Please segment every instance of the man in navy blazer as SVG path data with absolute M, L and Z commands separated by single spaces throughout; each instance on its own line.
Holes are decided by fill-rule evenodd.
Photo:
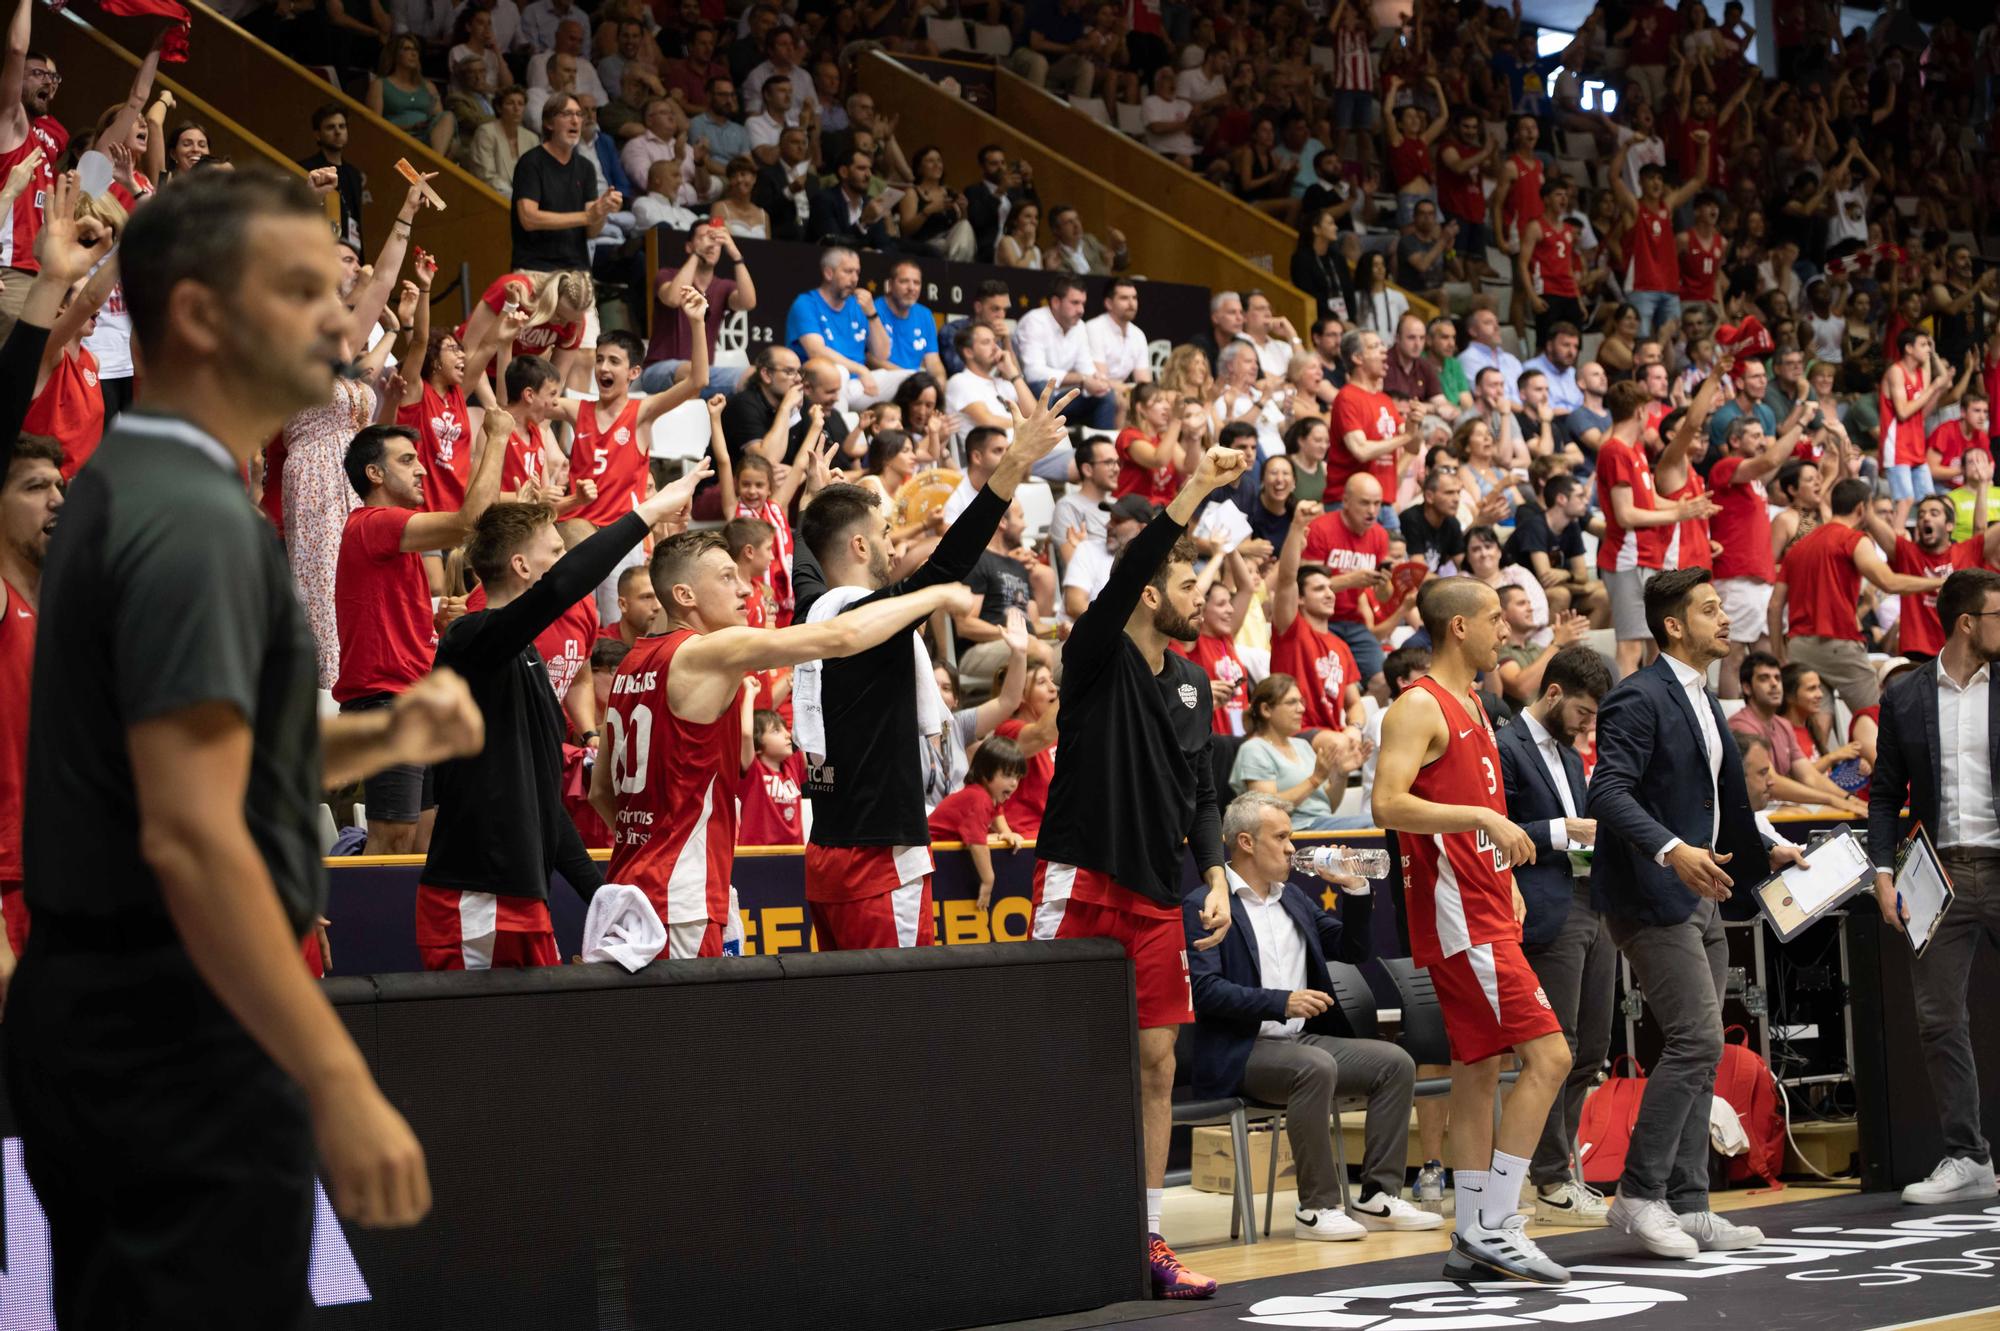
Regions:
M 1570 1073 L 1554 1103 L 1529 1168 L 1538 1222 L 1581 1227 L 1605 1225 L 1606 1203 L 1571 1170 L 1571 1147 L 1579 1127 L 1581 1108 L 1609 1050 L 1615 992 L 1615 948 L 1591 901 L 1589 881 L 1576 870 L 1568 851 L 1588 851 L 1596 841 L 1596 822 L 1586 816 L 1586 781 L 1575 740 L 1595 728 L 1599 704 L 1612 685 L 1604 659 L 1592 648 L 1579 643 L 1557 652 L 1544 668 L 1542 694 L 1496 736 L 1509 818 L 1527 831 L 1537 850 L 1534 862 L 1514 866 L 1514 878 L 1527 906 L 1521 946 L 1562 1026 L 1572 1056 Z
M 1688 1259 L 1701 1251 L 1740 1250 L 1763 1242 L 1761 1231 L 1727 1221 L 1710 1210 L 1707 1181 L 1709 1111 L 1723 1042 L 1721 1011 L 1728 955 L 1719 908 L 1739 882 L 1747 891 L 1780 865 L 1801 859 L 1796 846 L 1767 847 L 1753 820 L 1739 754 L 1706 681 L 1708 669 L 1729 653 L 1728 618 L 1707 568 L 1688 568 L 1657 574 L 1644 586 L 1645 617 L 1662 656 L 1619 683 L 1603 701 L 1597 728 L 1598 761 L 1589 786 L 1588 814 L 1598 821 L 1591 894 L 1615 944 L 1630 962 L 1666 1043 L 1650 1073 L 1608 1223 L 1634 1236 L 1655 1256 Z
M 1901 932 L 1909 913 L 1893 883 L 1900 816 L 1906 795 L 1911 816 L 1924 826 L 1953 885 L 1956 900 L 1911 968 L 1919 1034 L 1946 1147 L 1946 1155 L 1928 1179 L 1906 1186 L 1902 1200 L 1915 1204 L 1959 1203 L 1994 1198 L 1996 1184 L 1990 1147 L 1981 1130 L 1979 1083 L 1969 1031 L 1967 984 L 1980 939 L 2000 932 L 2000 774 L 2000 710 L 1992 694 L 1992 665 L 2000 659 L 2000 575 L 1984 568 L 1953 571 L 1938 593 L 1937 611 L 1947 639 L 1937 659 L 1905 674 L 1884 694 L 1869 801 L 1868 839 L 1878 905 L 1887 924 Z
M 1216 948 L 1188 951 L 1195 1014 L 1192 1089 L 1198 1098 L 1236 1096 L 1284 1106 L 1299 1182 L 1294 1232 L 1300 1239 L 1361 1239 L 1369 1229 L 1420 1230 L 1441 1226 L 1442 1216 L 1413 1207 L 1401 1198 L 1415 1067 L 1408 1053 L 1386 1041 L 1323 1033 L 1322 1028 L 1345 1031 L 1333 999 L 1326 958 L 1358 963 L 1370 955 L 1371 895 L 1344 897 L 1342 920 L 1330 914 L 1305 890 L 1291 883 L 1291 805 L 1270 794 L 1250 792 L 1235 799 L 1224 813 L 1223 832 L 1233 925 Z M 1331 1136 L 1335 1096 L 1368 1097 L 1361 1195 L 1344 1214 Z M 1199 920 L 1208 889 L 1202 888 L 1183 903 L 1190 943 L 1211 933 Z
M 874 159 L 864 150 L 848 148 L 836 169 L 838 184 L 810 196 L 807 238 L 816 242 L 858 249 L 887 250 L 893 245 L 884 220 L 888 210 L 868 196 Z

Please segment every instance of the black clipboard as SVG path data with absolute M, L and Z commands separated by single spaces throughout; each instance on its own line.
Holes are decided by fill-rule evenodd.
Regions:
M 1955 900 L 1955 890 L 1949 873 L 1938 857 L 1921 821 L 1913 823 L 1911 831 L 1897 851 L 1895 879 L 1899 910 L 1904 907 L 1906 889 L 1914 900 L 1922 893 L 1923 904 L 1901 931 L 1916 957 L 1922 959 Z M 1920 941 L 1911 927 L 1926 919 L 1929 923 Z M 1937 902 L 1934 912 L 1927 904 L 1934 892 Z

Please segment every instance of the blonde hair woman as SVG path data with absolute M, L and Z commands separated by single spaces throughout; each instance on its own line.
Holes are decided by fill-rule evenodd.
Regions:
M 550 358 L 557 372 L 568 382 L 570 365 L 577 360 L 583 341 L 586 322 L 595 302 L 594 283 L 586 272 L 557 270 L 546 272 L 514 272 L 496 281 L 476 304 L 459 340 L 463 347 L 476 348 L 492 333 L 502 311 L 509 303 L 525 308 L 529 319 L 514 343 L 513 356 L 538 355 Z

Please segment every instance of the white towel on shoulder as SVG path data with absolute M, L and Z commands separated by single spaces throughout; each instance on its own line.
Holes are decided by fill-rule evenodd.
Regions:
M 821 766 L 826 756 L 824 681 L 824 661 L 818 660 L 798 664 L 793 675 L 794 738 L 810 766 Z M 951 716 L 937 687 L 933 664 L 920 635 L 914 629 L 909 636 L 915 659 L 917 713 L 920 736 L 940 734 Z M 814 601 L 806 616 L 807 623 L 823 623 L 873 592 L 865 587 L 845 586 L 830 589 Z
M 582 935 L 583 947 L 582 960 L 587 963 L 614 962 L 634 973 L 660 956 L 667 946 L 668 933 L 647 895 L 636 886 L 607 884 L 596 890 L 590 901 Z

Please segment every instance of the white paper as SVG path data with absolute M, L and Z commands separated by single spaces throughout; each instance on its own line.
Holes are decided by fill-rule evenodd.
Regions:
M 1913 841 L 1895 880 L 1895 888 L 1908 915 L 1905 931 L 1912 949 L 1920 951 L 1928 941 L 1945 907 L 1948 891 L 1941 868 L 1923 840 L 1919 838 Z
M 114 178 L 115 172 L 113 164 L 106 154 L 92 150 L 83 154 L 78 163 L 79 186 L 85 195 L 95 197 L 108 189 Z
M 1873 871 L 1860 843 L 1848 832 L 1844 830 L 1810 850 L 1805 865 L 1789 866 L 1780 877 L 1800 910 L 1807 915 L 1815 914 L 1847 895 L 1859 879 Z

